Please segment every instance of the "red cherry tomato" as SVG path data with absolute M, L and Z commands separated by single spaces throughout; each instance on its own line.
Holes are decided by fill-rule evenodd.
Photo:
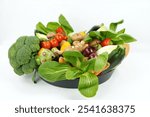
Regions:
M 63 34 L 59 33 L 58 32 L 55 36 L 55 40 L 56 38 L 58 42 L 60 42 L 65 39 L 65 36 Z
M 55 39 L 50 40 L 50 42 L 52 46 L 52 47 L 56 47 L 60 45 L 59 44 L 57 40 L 58 39 L 53 38 Z
M 67 40 L 69 38 L 66 36 L 64 36 L 64 40 Z
M 42 41 L 40 44 L 42 49 L 43 48 L 50 49 L 51 47 L 51 45 L 49 41 Z
M 63 28 L 61 27 L 59 27 L 56 29 L 56 33 L 60 33 L 63 34 L 64 32 Z
M 100 43 L 102 47 L 110 45 L 111 39 L 109 38 L 104 39 L 101 43 L 100 41 Z

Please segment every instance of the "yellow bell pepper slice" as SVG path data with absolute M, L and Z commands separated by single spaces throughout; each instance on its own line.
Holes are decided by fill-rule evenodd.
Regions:
M 64 52 L 66 48 L 70 47 L 72 45 L 70 43 L 66 41 L 66 42 L 63 43 L 60 49 L 60 51 Z

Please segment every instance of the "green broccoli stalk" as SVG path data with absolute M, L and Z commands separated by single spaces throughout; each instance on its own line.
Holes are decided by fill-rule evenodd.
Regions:
M 31 73 L 37 68 L 37 64 L 35 60 L 35 57 L 40 48 L 40 42 L 38 38 L 34 36 L 21 36 L 21 37 L 17 39 L 17 40 L 9 49 L 8 53 L 9 61 L 11 65 L 14 69 L 14 72 L 19 75 L 27 74 Z

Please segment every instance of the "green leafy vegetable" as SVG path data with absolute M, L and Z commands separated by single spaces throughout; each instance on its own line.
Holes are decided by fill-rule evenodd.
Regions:
M 117 36 L 111 39 L 113 43 L 114 44 L 119 45 L 117 44 L 121 44 L 133 42 L 137 40 L 131 36 L 127 34 L 121 33 L 125 30 L 122 30 L 122 32 L 120 31 Z
M 95 57 L 96 61 L 95 59 L 94 71 L 98 71 L 102 69 L 106 66 L 108 58 L 108 53 L 104 53 L 100 54 L 96 59 Z
M 127 34 L 121 34 L 117 35 L 117 38 L 121 38 L 125 43 L 128 43 L 136 41 L 136 39 L 131 36 Z
M 90 63 L 88 59 L 88 61 L 84 60 L 86 61 L 82 61 L 80 65 L 80 69 L 84 72 L 86 72 L 90 69 L 89 68 Z M 91 60 L 93 60 L 92 58 Z
M 91 97 L 95 95 L 97 91 L 98 87 L 98 80 L 97 76 L 92 73 L 94 71 L 96 72 L 103 69 L 106 66 L 108 58 L 108 53 L 103 53 L 98 56 L 98 57 L 88 60 L 80 59 L 84 56 L 79 52 L 73 51 L 65 51 L 63 55 L 65 60 L 73 65 L 73 67 L 69 68 L 66 73 L 66 78 L 69 80 L 73 80 L 77 78 L 79 78 L 79 81 L 78 88 L 82 95 L 86 96 L 87 97 Z
M 93 40 L 92 37 L 88 36 L 84 38 L 84 40 L 85 42 L 89 42 Z
M 101 31 L 100 34 L 103 38 L 103 39 L 108 38 L 115 38 L 117 35 L 117 33 L 113 31 L 109 30 L 105 31 Z
M 8 53 L 9 61 L 11 65 L 14 69 L 14 72 L 19 75 L 28 74 L 33 72 L 33 71 L 37 66 L 35 59 L 35 56 L 40 48 L 39 44 L 40 42 L 38 38 L 34 36 L 23 36 L 19 38 L 18 38 L 16 42 L 16 43 L 13 44 L 9 49 Z
M 89 32 L 89 35 L 90 37 L 99 39 L 101 36 L 99 32 L 97 31 L 93 31 Z
M 70 63 L 74 66 L 78 68 L 80 68 L 81 62 L 82 61 L 84 57 L 81 53 L 82 52 L 76 51 L 65 51 L 63 54 L 63 56 L 65 60 L 65 61 Z
M 40 66 L 38 70 L 39 75 L 45 80 L 49 82 L 52 82 L 64 80 L 66 79 L 65 75 L 67 70 L 68 70 L 69 66 L 66 64 L 61 64 L 55 61 L 49 61 L 51 62 L 46 62 L 41 65 Z
M 93 71 L 95 68 L 95 63 L 96 59 L 94 58 L 91 59 L 85 62 L 88 62 L 84 65 L 88 64 L 88 65 L 85 70 L 87 70 L 85 72 L 89 71 Z M 85 66 L 81 67 L 84 68 L 84 67 Z
M 82 70 L 84 72 L 90 71 L 88 72 L 95 71 L 99 71 L 105 67 L 107 63 L 108 57 L 108 53 L 106 53 L 106 52 L 99 55 L 95 58 L 88 60 L 81 59 L 83 60 L 80 59 L 80 58 L 82 54 L 80 56 L 79 52 L 80 53 L 79 51 L 77 55 L 76 52 L 76 51 L 67 51 L 63 54 L 65 61 L 66 61 L 70 63 L 76 68 Z
M 79 69 L 75 67 L 72 67 L 68 69 L 66 73 L 66 79 L 71 80 L 73 80 L 80 77 L 80 75 L 84 72 Z
M 121 34 L 125 33 L 125 28 L 121 29 L 121 30 L 117 32 L 117 34 Z
M 64 16 L 62 15 L 60 15 L 59 18 L 59 22 L 61 25 L 65 30 L 68 35 L 70 33 L 75 31 L 73 29 L 71 26 Z
M 63 54 L 64 57 L 69 57 L 67 56 L 71 57 L 69 56 L 76 57 L 83 59 L 85 57 L 80 53 L 82 52 L 76 51 L 65 51 Z
M 114 37 L 116 38 L 112 38 L 111 41 L 112 41 L 114 45 L 124 44 L 125 43 L 123 39 L 118 37 Z
M 98 80 L 97 76 L 92 73 L 87 72 L 83 74 L 80 76 L 78 87 L 78 88 L 81 94 L 87 97 L 91 97 L 95 96 L 98 89 Z
M 89 63 L 88 69 L 86 70 L 91 71 L 99 71 L 105 67 L 107 63 L 108 57 L 108 53 L 103 53 L 99 55 L 97 56 L 99 57 L 91 59 L 88 61 Z
M 125 28 L 124 28 L 117 32 L 116 31 L 118 25 L 123 23 L 125 21 L 121 20 L 120 21 L 111 23 L 109 27 L 109 30 L 106 28 L 104 24 L 101 24 L 100 28 L 98 30 L 94 31 L 89 31 L 89 35 L 85 40 L 86 42 L 90 42 L 91 41 L 95 38 L 97 38 L 101 40 L 103 40 L 107 38 L 110 38 L 112 43 L 115 45 L 121 44 L 128 43 L 136 41 L 137 40 L 128 34 L 124 34 L 125 32 Z
M 50 30 L 55 32 L 58 27 L 60 27 L 60 24 L 56 22 L 50 22 L 47 24 L 47 28 Z
M 125 21 L 121 20 L 120 21 L 111 23 L 109 28 L 111 29 L 109 30 L 116 31 L 118 25 L 123 23 Z
M 45 27 L 40 21 L 36 26 L 36 30 L 44 34 L 47 34 L 50 30 Z
M 73 41 L 70 37 L 66 40 L 71 44 L 73 43 Z
M 57 28 L 61 26 L 64 30 L 66 33 L 67 34 L 71 33 L 72 31 L 73 33 L 73 29 L 69 23 L 63 15 L 60 15 L 59 18 L 59 23 L 57 22 L 49 22 L 46 27 L 41 23 L 42 22 L 37 23 L 36 28 L 36 34 L 37 32 L 40 33 L 47 35 L 49 32 L 55 32 Z
M 80 68 L 81 62 L 80 58 L 71 56 L 66 56 L 64 59 L 65 61 L 69 63 L 73 66 L 78 67 L 76 68 Z

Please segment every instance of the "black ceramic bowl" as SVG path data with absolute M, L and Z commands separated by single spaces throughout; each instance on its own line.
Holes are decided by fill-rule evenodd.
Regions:
M 77 88 L 78 86 L 79 79 L 71 80 L 66 80 L 54 82 L 52 83 L 45 80 L 41 78 L 41 79 L 50 84 L 56 86 L 66 88 Z M 113 74 L 114 70 L 110 71 L 106 73 L 103 73 L 103 72 L 98 76 L 99 80 L 99 84 L 101 84 L 108 80 L 111 76 Z

